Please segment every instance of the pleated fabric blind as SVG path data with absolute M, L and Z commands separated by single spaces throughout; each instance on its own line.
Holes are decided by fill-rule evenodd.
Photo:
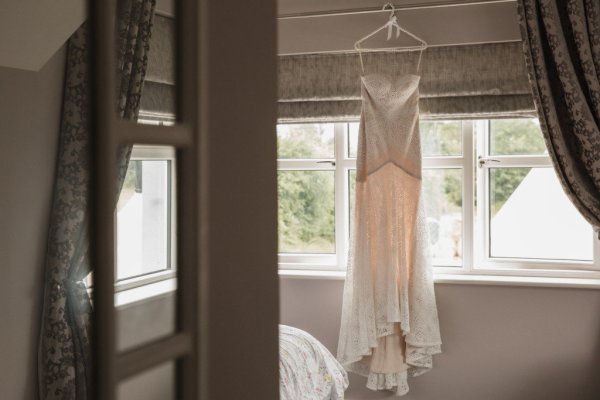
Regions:
M 175 115 L 176 106 L 175 99 L 175 56 L 176 52 L 175 37 L 175 21 L 171 18 L 155 15 L 152 36 L 149 43 L 148 64 L 142 95 L 140 102 L 140 116 L 146 118 L 155 114 Z
M 536 115 L 522 53 L 521 43 L 513 42 L 462 46 L 432 47 L 424 51 L 421 64 L 420 111 L 422 117 L 433 119 L 483 118 Z M 341 120 L 359 117 L 361 108 L 360 91 L 360 62 L 356 53 L 280 56 L 279 61 L 279 121 L 322 120 Z M 140 108 L 145 112 L 174 113 L 174 37 L 173 20 L 156 15 L 149 57 L 148 71 Z M 376 73 L 393 77 L 405 74 L 415 74 L 418 53 L 394 52 L 365 53 L 365 74 Z
M 420 73 L 420 114 L 429 118 L 480 118 L 495 116 L 522 116 L 536 115 L 526 72 L 520 43 L 502 43 L 464 46 L 434 47 L 424 50 Z M 356 54 L 337 54 L 333 55 L 310 55 L 281 57 L 279 67 L 279 117 L 284 120 L 357 117 L 360 113 L 360 63 Z M 374 73 L 392 76 L 416 73 L 418 53 L 388 53 L 367 53 L 364 57 L 366 74 Z

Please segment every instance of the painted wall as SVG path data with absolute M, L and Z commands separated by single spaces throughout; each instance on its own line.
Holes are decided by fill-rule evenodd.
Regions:
M 124 351 L 175 333 L 175 307 L 176 303 L 174 293 L 170 293 L 120 307 L 117 313 L 117 347 L 119 351 Z M 168 400 L 175 399 L 175 368 L 173 362 L 168 362 L 125 380 L 118 385 L 117 394 L 117 400 Z
M 45 251 L 61 110 L 65 55 L 64 49 L 60 49 L 38 73 L 0 67 L 0 268 L 2 275 L 0 282 L 0 314 L 1 318 L 0 339 L 0 397 L 4 399 L 34 399 L 37 392 L 37 352 L 44 257 Z
M 424 375 L 410 380 L 411 392 L 403 399 L 410 400 L 590 400 L 600 398 L 600 290 L 446 284 L 437 284 L 436 289 L 444 353 L 435 357 L 433 370 Z M 335 354 L 340 321 L 343 280 L 325 280 L 282 278 L 280 283 L 281 309 L 281 322 L 306 330 L 320 340 Z M 347 400 L 370 399 L 394 399 L 389 393 L 376 393 L 364 388 L 365 378 L 353 375 L 347 395 Z
M 55 167 L 63 89 L 65 54 L 63 47 L 38 73 L 0 67 L 0 270 L 2 274 L 0 281 L 0 313 L 2 324 L 0 331 L 0 399 L 37 399 L 37 350 L 45 251 Z M 118 315 L 118 343 L 122 350 L 170 334 L 174 329 L 174 296 L 160 296 L 145 302 L 122 307 Z M 123 383 L 119 388 L 119 399 L 167 400 L 172 392 L 173 366 L 165 365 Z

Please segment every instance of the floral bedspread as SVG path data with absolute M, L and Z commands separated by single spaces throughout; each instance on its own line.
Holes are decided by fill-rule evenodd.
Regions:
M 280 324 L 279 330 L 280 336 L 280 394 L 281 400 L 343 400 L 344 392 L 348 385 L 348 376 L 343 368 L 329 351 L 316 339 L 305 331 Z

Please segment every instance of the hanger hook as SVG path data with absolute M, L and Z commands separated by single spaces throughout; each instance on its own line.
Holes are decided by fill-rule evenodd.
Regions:
M 386 10 L 390 9 L 390 13 L 391 12 L 389 17 L 390 19 L 394 17 L 396 11 L 395 6 L 391 3 L 387 3 L 382 7 L 382 11 L 386 11 Z

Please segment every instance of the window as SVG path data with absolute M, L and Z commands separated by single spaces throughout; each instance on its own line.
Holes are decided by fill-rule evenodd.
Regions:
M 534 119 L 495 119 L 474 121 L 444 121 L 422 120 L 420 125 L 423 160 L 423 188 L 432 259 L 436 273 L 498 275 L 561 276 L 589 277 L 598 266 L 597 246 L 591 227 L 579 214 L 563 192 L 546 150 L 538 121 Z M 358 122 L 328 123 L 280 124 L 278 128 L 279 259 L 281 269 L 300 269 L 345 270 L 351 224 L 358 132 Z
M 175 189 L 175 150 L 169 147 L 151 146 L 134 146 L 117 205 L 116 212 L 117 263 L 116 278 L 118 282 L 134 282 L 139 285 L 160 279 L 173 278 L 175 270 L 175 203 L 174 199 Z
M 477 212 L 479 234 L 477 236 L 482 242 L 476 248 L 480 251 L 479 264 L 484 267 L 509 268 L 594 269 L 594 238 L 592 228 L 577 211 L 564 193 L 552 167 L 541 132 L 538 121 L 533 119 L 507 119 L 478 122 L 482 139 L 478 146 L 478 178 L 481 183 L 477 188 L 477 196 L 481 204 Z
M 337 193 L 338 185 L 335 178 L 340 176 L 342 163 L 336 162 L 336 157 L 339 153 L 335 147 L 340 141 L 335 139 L 340 135 L 342 126 L 338 124 L 291 124 L 278 126 L 278 184 L 279 250 L 281 262 L 311 268 L 333 268 L 337 263 L 337 255 L 343 252 L 342 245 L 346 242 L 340 237 L 344 229 L 340 224 L 342 217 L 339 201 L 345 197 Z

